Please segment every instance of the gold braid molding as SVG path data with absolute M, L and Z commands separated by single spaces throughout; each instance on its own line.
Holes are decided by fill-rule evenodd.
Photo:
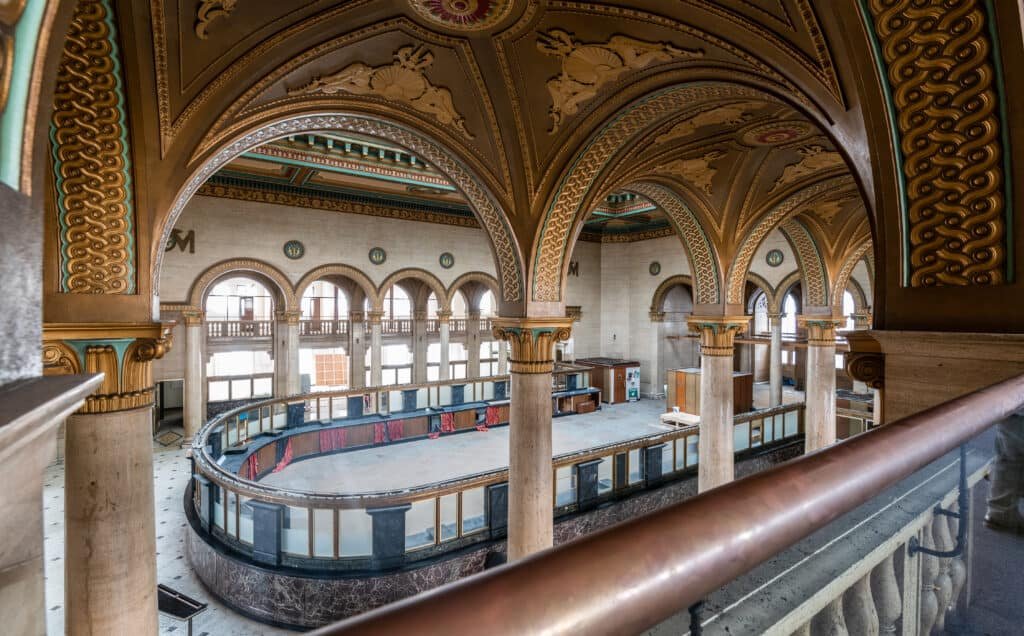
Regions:
M 150 324 L 61 324 L 49 323 L 44 325 L 42 351 L 45 375 L 57 375 L 81 373 L 104 373 L 104 380 L 95 393 L 87 398 L 79 413 L 104 413 L 143 407 L 152 404 L 154 399 L 154 384 L 152 376 L 152 361 L 162 357 L 172 347 L 174 322 Z
M 751 88 L 728 85 L 692 85 L 669 89 L 641 100 L 599 132 L 574 163 L 572 171 L 563 178 L 543 218 L 542 234 L 531 266 L 534 270 L 532 300 L 544 302 L 558 302 L 561 298 L 562 273 L 570 234 L 581 213 L 581 207 L 601 171 L 630 138 L 648 127 L 697 102 L 741 97 L 754 98 L 761 93 Z
M 1005 179 L 1002 162 L 1000 103 L 995 84 L 997 75 L 991 61 L 993 54 L 983 0 L 947 2 L 940 0 L 868 0 L 869 6 L 892 93 L 903 160 L 908 206 L 906 222 L 909 257 L 909 283 L 910 287 L 989 285 L 1004 283 L 1007 253 L 1006 202 L 1001 188 Z
M 72 293 L 130 294 L 135 292 L 134 244 L 127 137 L 114 18 L 107 0 L 83 0 L 78 3 L 64 46 L 64 52 L 58 72 L 52 121 L 53 161 L 56 180 L 60 246 L 60 292 Z
M 553 369 L 555 343 L 566 340 L 571 336 L 572 318 L 559 318 L 529 319 L 497 318 L 492 321 L 492 334 L 498 340 L 504 340 L 510 343 L 510 369 L 513 374 L 530 374 L 551 373 Z
M 734 350 L 734 340 L 737 333 L 746 327 L 750 320 L 751 316 L 733 316 L 721 317 L 699 316 L 690 316 L 687 320 L 690 331 L 700 335 L 700 352 L 701 356 L 722 357 L 732 357 Z
M 832 288 L 832 306 L 841 312 L 843 301 L 843 295 L 847 287 L 852 276 L 853 272 L 857 265 L 864 257 L 872 247 L 872 243 L 869 239 L 856 248 L 848 255 L 836 277 L 835 283 Z
M 827 305 L 829 300 L 828 287 L 828 275 L 819 250 L 812 236 L 802 224 L 794 218 L 790 217 L 780 225 L 780 228 L 791 241 L 795 252 L 799 260 L 800 269 L 803 276 L 803 289 L 804 301 L 807 305 L 819 307 Z

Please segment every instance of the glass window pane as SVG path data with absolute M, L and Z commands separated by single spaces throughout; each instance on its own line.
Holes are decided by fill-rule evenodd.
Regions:
M 240 399 L 247 399 L 251 397 L 251 379 L 247 378 L 242 379 L 236 379 L 231 381 L 231 399 L 235 400 Z
M 284 552 L 301 556 L 309 556 L 308 509 L 288 506 L 285 512 L 284 529 Z
M 270 397 L 272 394 L 272 378 L 255 378 L 253 381 L 253 397 Z
M 440 497 L 440 521 L 441 525 L 440 532 L 442 541 L 453 539 L 458 537 L 458 493 L 454 493 Z
M 786 438 L 798 434 L 798 418 L 799 414 L 797 410 L 784 413 L 785 423 L 784 429 Z
M 238 537 L 243 543 L 252 544 L 253 540 L 253 511 L 249 503 L 252 499 L 244 496 L 240 496 L 239 534 Z
M 555 506 L 563 506 L 575 503 L 576 497 L 575 471 L 573 466 L 560 467 L 556 471 L 556 489 Z
M 435 544 L 435 514 L 436 499 L 431 499 L 414 502 L 411 507 L 406 513 L 406 551 Z
M 598 467 L 598 494 L 611 492 L 613 488 L 613 470 L 614 460 L 612 456 L 602 458 L 603 460 Z
M 229 388 L 229 383 L 226 381 L 210 381 L 208 384 L 208 402 L 226 401 L 230 399 Z
M 334 554 L 334 519 L 333 510 L 317 509 L 314 512 L 314 556 L 333 558 Z
M 340 510 L 340 544 L 339 548 L 340 556 L 345 557 L 365 556 L 372 554 L 372 518 L 364 509 Z
M 738 452 L 749 448 L 749 441 L 748 437 L 750 426 L 750 422 L 744 422 L 744 423 L 734 426 L 734 451 Z
M 464 535 L 483 529 L 486 525 L 485 512 L 485 489 L 482 487 L 468 490 L 462 493 L 462 531 Z
M 673 444 L 665 444 L 662 448 L 662 454 L 661 471 L 663 475 L 673 472 Z
M 699 462 L 699 434 L 697 434 L 686 437 L 686 466 L 691 467 L 697 465 Z
M 639 483 L 643 478 L 641 470 L 640 449 L 634 449 L 628 452 L 629 481 L 627 482 L 630 484 Z
M 227 524 L 226 533 L 237 538 L 236 510 L 237 502 L 237 496 L 234 492 L 228 491 L 227 494 Z
M 215 493 L 214 500 L 214 514 L 213 512 L 215 526 L 222 529 L 224 528 L 224 507 L 223 502 L 224 492 L 222 488 L 215 486 L 213 489 Z

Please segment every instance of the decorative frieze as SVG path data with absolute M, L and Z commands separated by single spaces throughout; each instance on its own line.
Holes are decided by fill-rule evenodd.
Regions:
M 569 339 L 571 332 L 571 319 L 565 318 L 496 318 L 493 322 L 493 334 L 496 339 L 508 341 L 511 346 L 509 359 L 511 373 L 516 374 L 528 374 L 551 373 L 553 369 L 555 343 Z
M 745 329 L 751 318 L 750 316 L 713 317 L 708 316 L 690 316 L 687 321 L 691 332 L 697 333 L 700 338 L 700 351 L 702 356 L 723 357 L 733 356 L 734 342 L 736 334 Z

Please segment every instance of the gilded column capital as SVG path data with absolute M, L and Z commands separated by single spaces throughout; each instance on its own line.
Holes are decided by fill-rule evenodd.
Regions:
M 85 373 L 104 373 L 104 380 L 95 393 L 87 398 L 79 413 L 103 413 L 144 407 L 152 404 L 154 399 L 154 383 L 152 377 L 152 362 L 166 354 L 172 347 L 174 322 L 156 323 L 104 324 L 98 323 L 80 324 L 48 323 L 44 325 L 42 353 L 45 375 L 55 375 Z
M 833 316 L 823 315 L 818 316 L 814 315 L 802 315 L 797 317 L 797 321 L 799 326 L 807 331 L 807 341 L 809 346 L 835 346 L 836 329 L 845 322 L 841 319 Z
M 279 322 L 287 323 L 289 325 L 298 325 L 301 319 L 301 310 L 291 309 L 293 310 L 281 310 L 275 311 L 275 319 Z
M 361 311 L 349 311 L 349 318 L 350 322 L 355 323 L 363 323 L 366 319 L 365 312 Z
M 700 337 L 700 351 L 703 356 L 721 357 L 732 356 L 734 348 L 734 341 L 736 334 L 746 327 L 750 320 L 750 316 L 727 316 L 723 317 L 701 316 L 690 316 L 687 320 L 690 331 L 697 333 Z
M 785 313 L 779 312 L 768 312 L 767 317 L 769 322 L 769 326 L 772 327 L 781 326 L 782 319 L 785 317 Z
M 649 313 L 649 318 L 651 322 L 664 322 L 666 314 L 662 311 L 658 311 L 650 310 Z
M 418 321 L 426 321 L 428 315 L 426 310 L 422 310 L 418 309 L 413 312 L 413 320 Z
M 372 325 L 379 325 L 383 319 L 384 311 L 366 311 L 367 321 Z
M 579 322 L 582 318 L 582 306 L 566 306 L 566 317 L 570 319 L 574 322 Z
M 205 311 L 201 310 L 190 310 L 181 311 L 182 324 L 186 326 L 194 326 L 203 324 L 205 320 Z
M 447 323 L 451 319 L 452 313 L 450 310 L 438 310 L 436 315 L 437 319 L 441 323 Z
M 521 374 L 551 373 L 553 369 L 555 344 L 570 337 L 572 320 L 567 318 L 493 318 L 492 334 L 496 339 L 509 342 L 511 346 L 509 359 L 511 372 Z

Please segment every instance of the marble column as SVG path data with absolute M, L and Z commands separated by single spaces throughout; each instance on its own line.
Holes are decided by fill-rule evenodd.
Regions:
M 43 473 L 56 454 L 56 434 L 60 424 L 71 412 L 78 408 L 103 379 L 99 376 L 74 376 L 29 379 L 0 387 L 0 482 L 4 486 L 0 494 L 0 534 L 3 544 L 0 550 L 0 613 L 5 634 L 46 634 L 46 612 L 44 560 Z M 54 364 L 60 374 L 80 372 L 73 352 L 43 343 L 44 373 L 50 374 Z M 63 357 L 69 368 L 60 373 L 60 361 Z
M 205 311 L 189 311 L 181 313 L 185 332 L 185 354 L 183 416 L 184 438 L 181 445 L 190 444 L 206 420 L 206 403 L 205 398 L 206 368 L 204 351 L 206 339 Z
M 299 352 L 301 311 L 297 310 L 282 310 L 275 313 L 276 320 L 274 336 L 275 340 L 275 396 L 280 397 L 295 395 L 301 393 L 301 387 L 299 369 Z
M 371 367 L 370 386 L 377 387 L 381 386 L 382 382 L 382 324 L 383 312 L 377 311 L 369 311 L 367 315 L 371 331 L 370 345 L 371 349 Z
M 439 347 L 440 351 L 439 372 L 439 380 L 444 381 L 450 379 L 450 325 L 451 311 L 438 311 L 437 316 L 439 327 Z
M 466 338 L 466 345 L 468 353 L 467 370 L 467 378 L 476 378 L 480 376 L 480 327 L 481 315 L 479 311 L 470 311 L 467 317 Z
M 365 355 L 366 351 L 365 332 L 365 314 L 361 311 L 350 311 L 349 316 L 349 345 L 348 350 L 350 367 L 349 388 L 363 388 L 366 383 Z
M 555 342 L 568 339 L 572 320 L 564 318 L 499 318 L 494 320 L 493 337 L 511 343 L 511 391 L 509 443 L 510 447 L 508 505 L 508 561 L 512 562 L 553 545 L 552 411 L 551 393 Z
M 427 331 L 427 314 L 426 310 L 415 310 L 413 314 L 412 332 L 413 346 L 413 370 L 412 379 L 414 383 L 426 383 L 428 380 L 427 367 L 427 350 L 428 346 Z
M 498 367 L 497 374 L 500 376 L 508 375 L 509 371 L 508 350 L 508 343 L 504 340 L 500 340 L 498 346 Z
M 733 367 L 735 335 L 744 328 L 750 320 L 750 316 L 722 317 L 692 316 L 688 318 L 689 329 L 698 333 L 700 338 L 701 367 L 699 460 L 698 469 L 698 491 L 702 492 L 732 481 L 734 477 L 734 436 Z
M 783 313 L 768 313 L 770 329 L 770 343 L 769 356 L 770 360 L 769 375 L 769 407 L 781 406 L 783 402 L 782 326 Z
M 809 452 L 826 447 L 836 442 L 835 332 L 841 321 L 829 315 L 812 315 L 798 316 L 798 324 L 807 330 L 807 363 L 805 395 L 805 451 Z
M 66 424 L 65 481 L 65 619 L 66 634 L 156 634 L 158 629 L 156 597 L 156 542 L 152 447 L 153 401 L 152 360 L 162 357 L 171 345 L 169 325 L 133 325 L 106 329 L 102 338 L 64 340 L 81 356 L 83 371 L 105 373 L 102 385 Z

